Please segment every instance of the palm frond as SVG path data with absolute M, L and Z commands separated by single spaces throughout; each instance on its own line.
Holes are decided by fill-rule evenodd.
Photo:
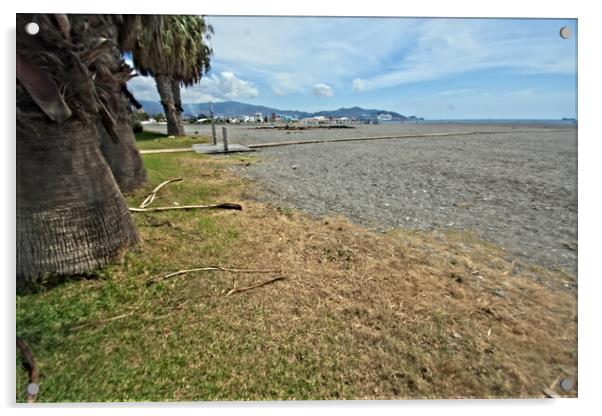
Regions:
M 169 75 L 183 85 L 191 85 L 200 81 L 202 76 L 210 69 L 210 57 L 214 51 L 206 44 L 213 31 L 212 25 L 207 25 L 203 17 L 192 15 L 176 15 L 156 16 L 130 15 L 123 17 L 124 22 L 121 26 L 120 35 L 120 43 L 123 49 L 132 53 L 134 66 L 143 75 Z

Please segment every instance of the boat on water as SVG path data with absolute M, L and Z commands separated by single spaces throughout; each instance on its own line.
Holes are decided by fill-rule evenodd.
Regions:
M 392 115 L 390 114 L 382 113 L 378 115 L 377 118 L 380 121 L 391 121 L 392 119 Z

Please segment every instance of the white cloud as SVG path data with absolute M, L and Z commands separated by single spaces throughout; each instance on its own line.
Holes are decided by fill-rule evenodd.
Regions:
M 202 79 L 199 86 L 199 90 L 206 94 L 219 98 L 233 100 L 243 98 L 254 98 L 258 96 L 259 92 L 255 84 L 251 82 L 240 79 L 232 72 L 222 72 L 218 75 L 213 74 Z
M 314 96 L 319 97 L 333 97 L 334 93 L 332 89 L 329 85 L 322 83 L 317 83 L 312 86 L 312 92 Z
M 193 86 L 181 89 L 181 97 L 183 103 L 199 103 L 212 101 L 215 102 L 224 101 L 224 99 L 215 96 L 204 92 L 199 84 Z
M 127 85 L 129 90 L 132 92 L 136 99 L 141 100 L 156 101 L 160 100 L 157 90 L 155 81 L 153 77 L 149 77 L 137 76 L 130 80 Z
M 181 97 L 183 103 L 193 103 L 213 101 L 235 100 L 243 98 L 252 98 L 257 97 L 259 93 L 255 84 L 249 81 L 243 80 L 239 78 L 232 72 L 223 72 L 218 75 L 213 74 L 202 78 L 201 83 L 185 88 L 181 88 Z M 128 87 L 138 100 L 160 101 L 154 78 L 138 76 L 128 82 Z
M 368 90 L 371 86 L 369 81 L 364 80 L 364 79 L 357 78 L 352 81 L 352 87 L 354 91 L 359 91 L 359 92 Z

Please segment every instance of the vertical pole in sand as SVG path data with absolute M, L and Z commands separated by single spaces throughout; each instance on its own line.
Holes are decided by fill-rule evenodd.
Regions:
M 222 127 L 222 131 L 224 147 L 224 152 L 228 152 L 228 144 L 227 129 L 226 127 Z
M 216 145 L 217 145 L 217 139 L 215 125 L 214 113 L 213 112 L 212 104 L 210 101 L 209 106 L 210 114 L 212 130 L 212 134 L 213 144 Z

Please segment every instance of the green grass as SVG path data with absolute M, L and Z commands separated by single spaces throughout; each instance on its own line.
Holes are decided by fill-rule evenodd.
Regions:
M 190 136 L 169 138 L 166 134 L 145 131 L 140 133 L 135 133 L 137 145 L 140 150 L 153 150 L 171 148 L 190 148 L 193 144 L 208 143 L 210 142 L 210 138 L 206 136 Z
M 240 231 L 225 224 L 219 216 L 239 214 L 197 211 L 175 212 L 134 215 L 143 239 L 140 246 L 126 254 L 122 263 L 92 273 L 85 279 L 71 278 L 57 284 L 45 286 L 17 295 L 17 334 L 27 341 L 34 352 L 41 374 L 39 402 L 213 400 L 272 398 L 315 398 L 326 382 L 338 398 L 346 390 L 331 386 L 337 381 L 321 381 L 315 377 L 320 367 L 343 367 L 336 360 L 322 361 L 303 340 L 306 335 L 300 330 L 287 332 L 287 339 L 273 340 L 270 325 L 256 326 L 267 318 L 262 304 L 248 303 L 244 296 L 224 298 L 224 293 L 232 287 L 232 276 L 216 273 L 197 274 L 148 285 L 148 279 L 183 268 L 216 264 L 233 264 Z M 154 186 L 164 180 L 180 176 L 184 177 L 183 181 L 170 184 L 159 193 L 155 206 L 214 202 L 240 187 L 243 182 L 223 179 L 221 164 L 200 164 L 208 157 L 194 154 L 164 154 L 144 156 L 150 180 L 146 187 L 128 198 L 129 206 L 136 206 Z M 26 400 L 27 374 L 17 356 L 17 402 Z M 125 314 L 129 317 L 75 330 L 71 329 Z M 166 220 L 177 228 L 151 226 Z M 329 332 L 328 324 L 323 330 Z

